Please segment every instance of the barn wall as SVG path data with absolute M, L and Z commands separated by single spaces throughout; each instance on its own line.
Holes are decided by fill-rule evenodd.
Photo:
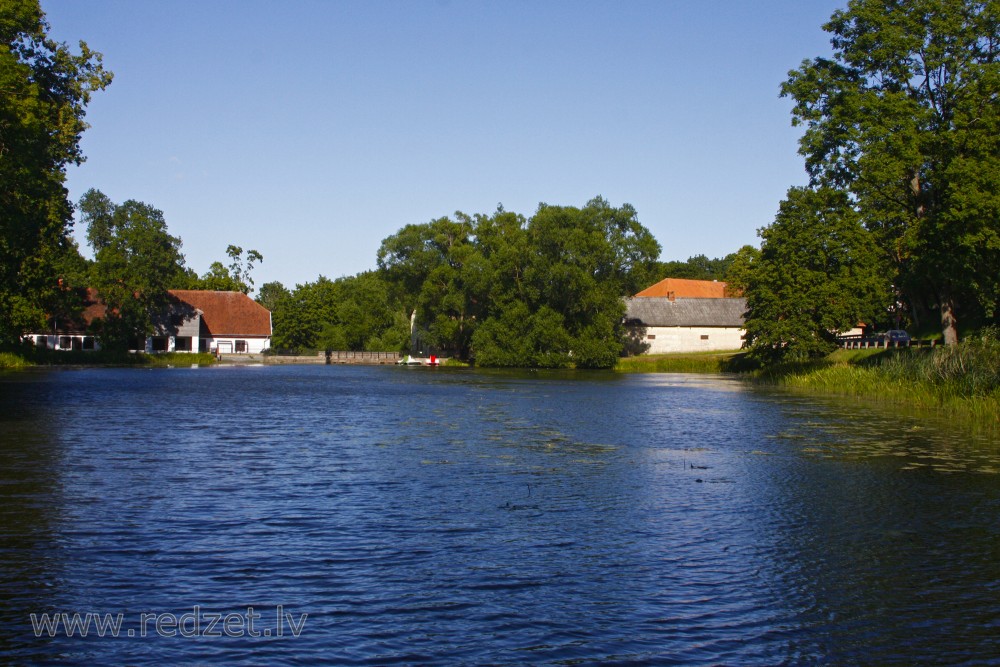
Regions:
M 717 351 L 739 349 L 742 345 L 742 337 L 745 333 L 743 329 L 722 327 L 646 327 L 646 342 L 651 346 L 646 354 L 662 354 L 678 352 Z

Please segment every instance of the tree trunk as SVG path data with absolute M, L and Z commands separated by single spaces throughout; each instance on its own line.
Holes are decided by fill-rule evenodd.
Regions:
M 954 301 L 949 297 L 941 297 L 939 301 L 943 337 L 945 345 L 954 345 L 958 343 L 957 321 L 954 315 Z

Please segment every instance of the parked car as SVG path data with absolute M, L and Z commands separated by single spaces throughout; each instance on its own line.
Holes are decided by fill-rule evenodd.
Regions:
M 892 344 L 905 345 L 910 343 L 911 339 L 908 333 L 904 330 L 889 330 L 881 335 L 882 340 L 886 342 L 887 345 Z

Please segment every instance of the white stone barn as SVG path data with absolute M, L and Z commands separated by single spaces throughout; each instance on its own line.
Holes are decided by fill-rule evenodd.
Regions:
M 736 350 L 742 347 L 744 333 L 744 315 L 746 308 L 746 298 L 685 298 L 656 297 L 634 297 L 626 300 L 626 324 L 635 338 L 643 340 L 649 347 L 645 354 L 660 354 L 686 352 Z

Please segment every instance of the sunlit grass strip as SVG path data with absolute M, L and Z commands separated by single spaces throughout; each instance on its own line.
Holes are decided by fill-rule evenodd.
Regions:
M 1000 390 L 1000 341 L 989 339 L 971 339 L 957 346 L 943 347 L 928 353 L 920 351 L 907 355 L 892 355 L 880 360 L 880 369 L 889 375 L 947 387 L 962 396 L 985 396 Z
M 711 353 L 694 353 L 633 357 L 620 359 L 615 371 L 630 373 L 712 373 L 745 371 L 744 377 L 758 384 L 778 386 L 811 393 L 850 396 L 868 401 L 910 406 L 942 413 L 981 427 L 1000 430 L 1000 342 L 986 339 L 970 339 L 961 345 L 953 347 L 887 350 L 881 349 L 838 350 L 826 357 L 810 361 L 771 365 L 763 369 L 748 371 L 742 354 L 737 352 Z
M 966 418 L 1000 429 L 1000 392 L 984 395 L 965 395 L 952 386 L 933 384 L 891 376 L 877 369 L 837 365 L 798 374 L 790 374 L 775 378 L 757 378 L 758 382 L 799 390 L 834 395 L 848 395 L 876 402 L 902 404 L 944 412 L 960 418 Z
M 187 367 L 196 365 L 201 366 L 208 366 L 216 363 L 216 359 L 213 354 L 205 353 L 174 352 L 176 353 L 163 353 L 148 355 L 140 355 L 140 365 L 155 367 Z
M 704 353 L 685 353 L 628 357 L 620 359 L 614 369 L 619 372 L 632 373 L 721 373 L 731 370 L 732 360 L 739 353 L 734 352 Z

